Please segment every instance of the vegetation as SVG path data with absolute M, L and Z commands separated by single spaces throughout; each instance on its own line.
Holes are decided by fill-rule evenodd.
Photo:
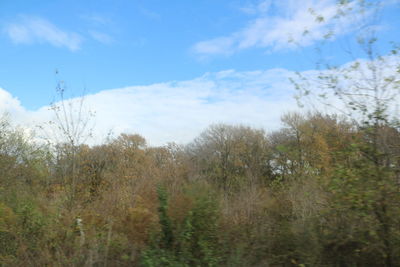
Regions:
M 372 130 L 342 118 L 315 113 L 304 115 L 293 113 L 283 117 L 284 128 L 268 135 L 264 131 L 243 126 L 212 125 L 190 144 L 183 146 L 148 147 L 142 136 L 124 134 L 104 144 L 90 147 L 86 145 L 59 144 L 54 152 L 46 146 L 40 146 L 12 127 L 3 118 L 0 131 L 1 170 L 0 175 L 0 260 L 3 266 L 247 266 L 398 266 L 400 259 L 400 129 L 391 124 L 380 123 Z M 374 142 L 375 133 L 379 136 L 379 146 Z

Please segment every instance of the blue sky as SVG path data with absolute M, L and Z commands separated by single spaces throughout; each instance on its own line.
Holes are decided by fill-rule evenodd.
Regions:
M 0 0 L 0 87 L 3 91 L 3 105 L 24 112 L 40 112 L 54 99 L 56 81 L 60 79 L 65 81 L 71 96 L 77 96 L 84 90 L 93 97 L 90 101 L 98 114 L 97 121 L 103 121 L 100 116 L 115 122 L 115 116 L 120 116 L 117 123 L 104 124 L 103 129 L 110 128 L 115 132 L 130 131 L 149 135 L 156 144 L 174 140 L 174 136 L 181 135 L 176 141 L 188 141 L 202 128 L 213 122 L 212 112 L 223 113 L 214 117 L 217 122 L 242 123 L 263 127 L 268 124 L 275 124 L 281 112 L 294 109 L 293 92 L 287 80 L 290 72 L 315 69 L 315 46 L 320 45 L 324 34 L 332 28 L 337 35 L 323 48 L 327 59 L 342 65 L 350 60 L 343 51 L 343 43 L 353 45 L 351 38 L 361 22 L 353 15 L 339 23 L 332 18 L 335 12 L 335 0 L 276 1 L 270 0 L 200 0 L 196 1 L 134 0 L 58 0 Z M 381 43 L 380 48 L 385 55 L 388 40 L 400 41 L 400 5 L 398 1 L 385 0 L 385 7 L 377 27 Z M 319 24 L 310 13 L 310 8 L 325 17 L 325 21 Z M 167 123 L 175 126 L 160 136 L 158 129 Z M 121 94 L 125 96 L 125 105 L 118 104 Z M 195 101 L 192 106 L 181 103 Z M 290 37 L 297 41 L 296 45 L 290 42 Z M 185 117 L 181 118 L 182 114 L 193 114 Z M 304 30 L 311 32 L 304 36 Z M 278 110 L 272 112 L 272 105 Z M 354 49 L 357 58 L 359 51 Z

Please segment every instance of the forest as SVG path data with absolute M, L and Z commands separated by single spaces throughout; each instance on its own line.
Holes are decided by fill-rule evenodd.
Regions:
M 290 113 L 282 117 L 284 127 L 271 133 L 241 125 L 214 124 L 203 131 L 195 140 L 185 146 L 172 143 L 161 147 L 147 146 L 144 137 L 133 134 L 123 134 L 100 145 L 91 146 L 60 143 L 53 148 L 28 138 L 20 129 L 11 126 L 6 117 L 2 118 L 0 132 L 0 260 L 3 266 L 399 266 L 400 256 L 400 130 L 392 123 L 383 123 L 378 116 L 374 124 L 360 126 L 343 117 L 315 112 L 306 114 Z

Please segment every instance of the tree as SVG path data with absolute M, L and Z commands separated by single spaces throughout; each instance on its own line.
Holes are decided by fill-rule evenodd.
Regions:
M 369 1 L 353 0 L 353 1 L 338 1 L 336 18 L 347 18 L 352 15 L 362 16 L 361 25 L 353 36 L 358 48 L 344 51 L 350 56 L 351 62 L 340 66 L 324 60 L 318 62 L 319 69 L 317 73 L 299 73 L 298 78 L 291 80 L 298 91 L 298 100 L 310 99 L 309 96 L 314 96 L 313 101 L 317 100 L 328 106 L 340 111 L 357 126 L 358 136 L 353 141 L 346 154 L 352 158 L 349 164 L 337 163 L 331 181 L 330 188 L 332 195 L 332 216 L 340 217 L 339 211 L 351 215 L 353 220 L 364 221 L 367 226 L 364 230 L 375 233 L 378 248 L 376 250 L 385 266 L 394 266 L 399 259 L 399 252 L 397 247 L 400 239 L 398 228 L 400 210 L 398 205 L 400 193 L 398 183 L 399 161 L 399 144 L 394 144 L 391 139 L 397 140 L 399 135 L 399 114 L 395 112 L 400 93 L 400 72 L 399 47 L 394 44 L 390 50 L 381 54 L 379 47 L 382 43 L 378 35 L 377 25 L 378 19 L 387 2 L 383 1 Z M 372 248 L 371 243 L 352 245 L 354 252 L 358 249 L 367 250 Z M 326 35 L 327 41 L 334 36 L 335 32 Z M 347 241 L 334 239 L 339 243 Z M 321 16 L 314 12 L 314 16 Z M 360 230 L 356 233 L 361 235 Z
M 45 165 L 48 155 L 48 151 L 46 147 L 42 145 L 34 144 L 32 136 L 21 128 L 13 126 L 10 122 L 8 115 L 5 115 L 0 118 L 0 186 L 6 186 L 6 187 L 22 183 L 26 183 L 32 185 L 43 182 L 36 178 L 45 177 L 47 174 L 47 166 Z
M 318 112 L 305 115 L 297 113 L 292 113 L 286 114 L 281 118 L 285 128 L 274 132 L 268 137 L 271 141 L 272 159 L 273 164 L 274 176 L 284 180 L 287 178 L 296 179 L 303 178 L 308 175 L 316 175 L 325 176 L 332 171 L 332 165 L 342 160 L 337 153 L 352 143 L 352 137 L 355 133 L 352 125 L 336 115 L 324 115 Z
M 65 95 L 66 91 L 66 85 L 64 81 L 59 80 L 56 85 L 56 91 L 58 98 L 51 103 L 50 108 L 54 115 L 53 120 L 49 121 L 44 127 L 40 126 L 46 137 L 47 142 L 53 147 L 55 158 L 55 164 L 58 170 L 56 174 L 61 176 L 62 184 L 68 188 L 68 197 L 70 208 L 73 205 L 77 188 L 79 156 L 79 151 L 82 145 L 91 137 L 93 125 L 91 120 L 95 114 L 85 107 L 85 100 L 84 93 L 80 98 L 72 99 L 66 99 Z
M 226 190 L 236 188 L 241 185 L 263 183 L 268 177 L 270 173 L 270 169 L 268 157 L 268 142 L 263 130 L 259 130 L 244 126 L 233 126 L 222 124 L 217 124 L 211 126 L 202 133 L 188 147 L 188 152 L 198 173 L 216 183 L 222 188 Z

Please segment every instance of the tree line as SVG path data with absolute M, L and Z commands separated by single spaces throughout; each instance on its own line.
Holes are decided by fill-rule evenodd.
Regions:
M 1 123 L 0 136 L 0 259 L 3 266 L 339 266 L 399 266 L 400 254 L 400 129 L 390 124 L 378 124 L 376 129 L 366 128 L 338 116 L 315 113 L 304 114 L 290 113 L 282 117 L 284 127 L 271 133 L 241 125 L 214 124 L 209 127 L 190 143 L 186 145 L 171 144 L 160 147 L 147 146 L 145 138 L 134 134 L 123 134 L 100 145 L 92 146 L 60 143 L 52 150 L 42 144 L 36 143 L 3 119 Z

